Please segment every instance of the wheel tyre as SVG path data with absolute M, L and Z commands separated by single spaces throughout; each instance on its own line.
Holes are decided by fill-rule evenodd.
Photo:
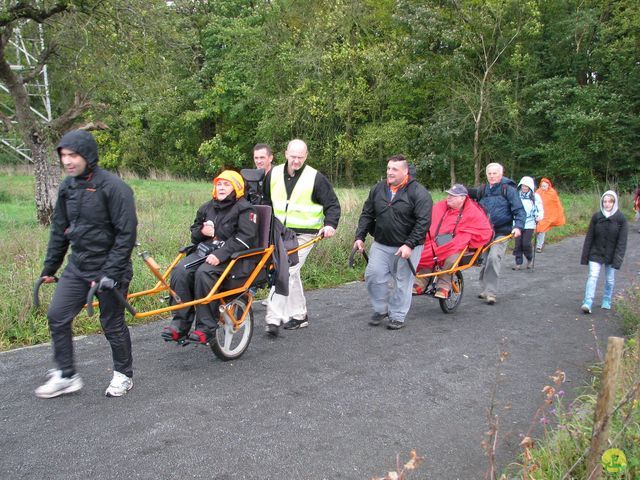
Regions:
M 253 312 L 251 308 L 244 321 L 238 328 L 234 330 L 232 321 L 226 312 L 221 313 L 221 322 L 216 330 L 214 337 L 210 342 L 211 349 L 215 355 L 223 361 L 227 361 L 237 359 L 245 352 L 249 345 L 252 337 L 254 327 Z M 240 319 L 247 307 L 247 301 L 244 295 L 231 302 L 235 309 L 235 317 Z
M 458 271 L 453 275 L 452 280 L 452 284 L 456 285 L 458 289 L 458 293 L 455 292 L 452 285 L 448 298 L 444 299 L 439 299 L 440 309 L 446 314 L 453 313 L 460 303 L 463 295 L 464 287 L 464 282 L 462 272 Z

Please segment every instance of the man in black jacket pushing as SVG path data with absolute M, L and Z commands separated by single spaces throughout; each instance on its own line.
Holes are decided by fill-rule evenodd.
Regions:
M 68 175 L 61 183 L 53 215 L 47 253 L 41 277 L 46 284 L 56 281 L 55 274 L 61 265 L 70 245 L 71 251 L 67 265 L 62 274 L 47 314 L 57 368 L 48 372 L 47 381 L 35 390 L 36 397 L 51 398 L 81 390 L 83 383 L 75 368 L 71 324 L 76 315 L 82 310 L 91 287 L 98 283 L 97 295 L 100 307 L 100 321 L 105 335 L 111 346 L 113 361 L 113 377 L 105 392 L 107 397 L 119 397 L 127 393 L 133 386 L 132 356 L 130 334 L 124 318 L 124 307 L 117 295 L 126 296 L 133 273 L 130 257 L 136 241 L 137 220 L 133 192 L 119 177 L 98 167 L 98 151 L 96 142 L 90 132 L 75 130 L 64 135 L 57 147 L 60 162 Z
M 387 178 L 371 188 L 359 219 L 354 246 L 360 252 L 364 251 L 366 235 L 372 234 L 374 241 L 369 251 L 369 260 L 365 273 L 367 289 L 374 312 L 369 322 L 370 326 L 376 326 L 386 319 L 387 329 L 396 330 L 404 327 L 405 318 L 411 306 L 413 281 L 414 277 L 407 262 L 398 259 L 410 260 L 414 267 L 418 265 L 426 235 L 431 222 L 432 199 L 429 192 L 410 175 L 408 163 L 402 154 L 388 158 L 387 169 Z

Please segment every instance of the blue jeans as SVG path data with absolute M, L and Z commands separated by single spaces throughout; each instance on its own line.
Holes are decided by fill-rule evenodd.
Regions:
M 598 280 L 602 264 L 595 262 L 589 261 L 589 272 L 585 290 L 585 294 L 583 303 L 590 307 L 592 306 Z M 615 280 L 615 269 L 610 265 L 604 265 L 605 269 L 605 282 L 603 298 L 603 303 L 606 302 L 611 303 L 612 296 Z

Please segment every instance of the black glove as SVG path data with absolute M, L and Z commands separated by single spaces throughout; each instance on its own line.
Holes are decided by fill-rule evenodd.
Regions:
M 111 290 L 116 286 L 117 282 L 114 280 L 108 277 L 104 276 L 99 280 L 98 285 L 98 292 L 102 292 L 106 290 Z

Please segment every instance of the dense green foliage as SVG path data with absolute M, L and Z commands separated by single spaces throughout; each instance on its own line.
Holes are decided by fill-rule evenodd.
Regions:
M 84 120 L 105 122 L 109 128 L 99 134 L 104 165 L 145 175 L 157 170 L 194 178 L 208 178 L 222 167 L 250 166 L 251 145 L 261 141 L 273 145 L 280 161 L 288 140 L 300 136 L 310 145 L 310 161 L 334 181 L 344 185 L 365 185 L 382 176 L 385 158 L 401 151 L 416 165 L 420 179 L 431 188 L 443 187 L 455 180 L 470 183 L 478 180 L 482 167 L 492 160 L 506 164 L 508 176 L 546 175 L 568 188 L 588 188 L 608 182 L 628 189 L 638 182 L 640 119 L 640 6 L 633 0 L 448 0 L 444 1 L 402 0 L 218 0 L 214 2 L 187 0 L 111 0 L 97 3 L 91 11 L 59 16 L 45 25 L 48 41 L 57 45 L 56 56 L 49 61 L 55 110 L 62 112 L 73 102 L 76 91 L 94 104 Z

